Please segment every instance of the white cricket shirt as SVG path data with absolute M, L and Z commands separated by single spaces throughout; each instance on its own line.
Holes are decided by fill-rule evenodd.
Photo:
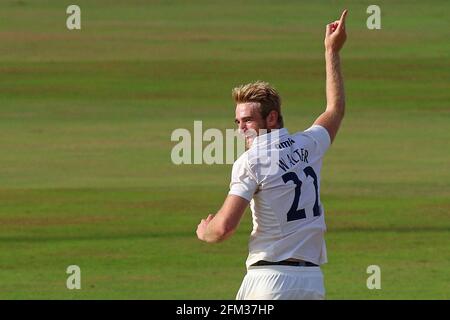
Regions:
M 246 262 L 247 267 L 259 260 L 278 261 L 293 258 L 305 260 L 319 265 L 327 262 L 327 257 L 324 236 L 326 229 L 324 218 L 324 210 L 320 200 L 320 176 L 323 157 L 331 143 L 329 134 L 323 126 L 313 125 L 307 130 L 290 135 L 286 129 L 273 130 L 269 133 L 256 137 L 251 147 L 236 160 L 233 166 L 229 194 L 236 195 L 249 200 L 253 219 L 253 228 L 249 242 L 249 255 Z

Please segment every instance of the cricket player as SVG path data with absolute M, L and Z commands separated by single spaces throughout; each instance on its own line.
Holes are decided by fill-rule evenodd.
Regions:
M 326 91 L 327 107 L 308 130 L 291 134 L 283 127 L 283 120 L 281 112 L 281 100 L 277 92 L 265 82 L 255 82 L 233 89 L 233 96 L 236 103 L 235 120 L 241 132 L 245 135 L 247 150 L 234 162 L 229 193 L 221 209 L 215 214 L 201 220 L 196 232 L 199 239 L 211 243 L 223 241 L 232 235 L 237 228 L 246 208 L 250 204 L 253 221 L 253 228 L 249 242 L 249 254 L 246 262 L 247 272 L 235 299 L 262 299 L 266 300 L 279 299 L 325 299 L 323 276 L 320 266 L 328 261 L 324 239 L 325 228 L 324 209 L 320 200 L 320 183 L 322 159 L 336 136 L 344 115 L 345 103 L 343 79 L 340 68 L 340 51 L 346 39 L 345 20 L 348 10 L 344 10 L 339 20 L 327 25 L 325 37 Z

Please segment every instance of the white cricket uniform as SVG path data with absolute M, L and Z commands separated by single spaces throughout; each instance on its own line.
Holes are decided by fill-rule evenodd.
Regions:
M 314 125 L 305 131 L 290 135 L 286 129 L 272 130 L 270 133 L 258 136 L 254 140 L 252 146 L 234 162 L 229 194 L 239 196 L 250 201 L 253 220 L 253 228 L 249 242 L 249 253 L 246 264 L 248 270 L 236 299 L 319 299 L 324 297 L 323 278 L 320 267 L 262 266 L 251 266 L 259 260 L 275 262 L 293 258 L 304 260 L 319 265 L 327 262 L 327 257 L 324 236 L 326 230 L 323 207 L 320 201 L 320 176 L 323 157 L 331 143 L 328 131 L 322 126 Z

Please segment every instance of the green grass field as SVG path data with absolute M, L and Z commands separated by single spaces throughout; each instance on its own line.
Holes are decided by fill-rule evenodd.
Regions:
M 193 120 L 203 120 L 203 128 L 234 128 L 234 108 L 230 93 L 233 86 L 259 79 L 271 82 L 282 94 L 285 125 L 292 132 L 306 129 L 325 108 L 325 77 L 323 47 L 325 25 L 338 18 L 342 8 L 349 8 L 347 23 L 348 40 L 341 55 L 347 96 L 347 113 L 339 134 L 323 163 L 321 197 L 326 210 L 329 263 L 323 266 L 328 299 L 450 299 L 450 41 L 449 1 L 378 1 L 382 14 L 382 30 L 368 30 L 366 25 L 368 1 L 304 1 L 195 1 L 193 5 L 183 1 L 94 1 L 80 0 L 82 30 L 66 30 L 66 9 L 70 1 L 4 0 L 0 6 L 0 299 L 234 299 L 244 274 L 251 220 L 249 211 L 231 240 L 212 246 L 196 240 L 195 230 L 199 220 L 219 208 L 228 190 L 231 165 L 173 165 L 169 156 L 175 143 L 170 141 L 171 132 L 177 128 L 193 129 Z M 81 290 L 66 289 L 66 267 L 77 264 L 81 269 Z M 368 265 L 380 265 L 382 290 L 367 290 Z

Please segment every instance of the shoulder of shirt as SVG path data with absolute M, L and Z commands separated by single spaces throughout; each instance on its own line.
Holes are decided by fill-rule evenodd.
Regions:
M 251 170 L 252 170 L 256 167 L 255 166 L 258 161 L 258 153 L 257 148 L 251 148 L 247 150 L 234 162 L 233 167 L 247 166 L 246 167 Z
M 233 165 L 233 166 L 240 165 L 247 162 L 248 163 L 249 154 L 248 156 L 249 150 L 247 150 L 239 156 L 235 161 Z
M 303 136 L 308 136 L 308 132 L 304 132 L 307 130 L 303 131 L 298 131 L 291 134 L 290 135 L 291 137 L 295 139 L 295 138 Z
M 293 136 L 306 135 L 311 136 L 312 131 L 316 128 L 318 128 L 323 131 L 327 133 L 328 135 L 328 132 L 326 128 L 320 125 L 317 125 L 315 124 L 302 131 L 298 131 L 294 133 L 291 134 L 291 136 Z

